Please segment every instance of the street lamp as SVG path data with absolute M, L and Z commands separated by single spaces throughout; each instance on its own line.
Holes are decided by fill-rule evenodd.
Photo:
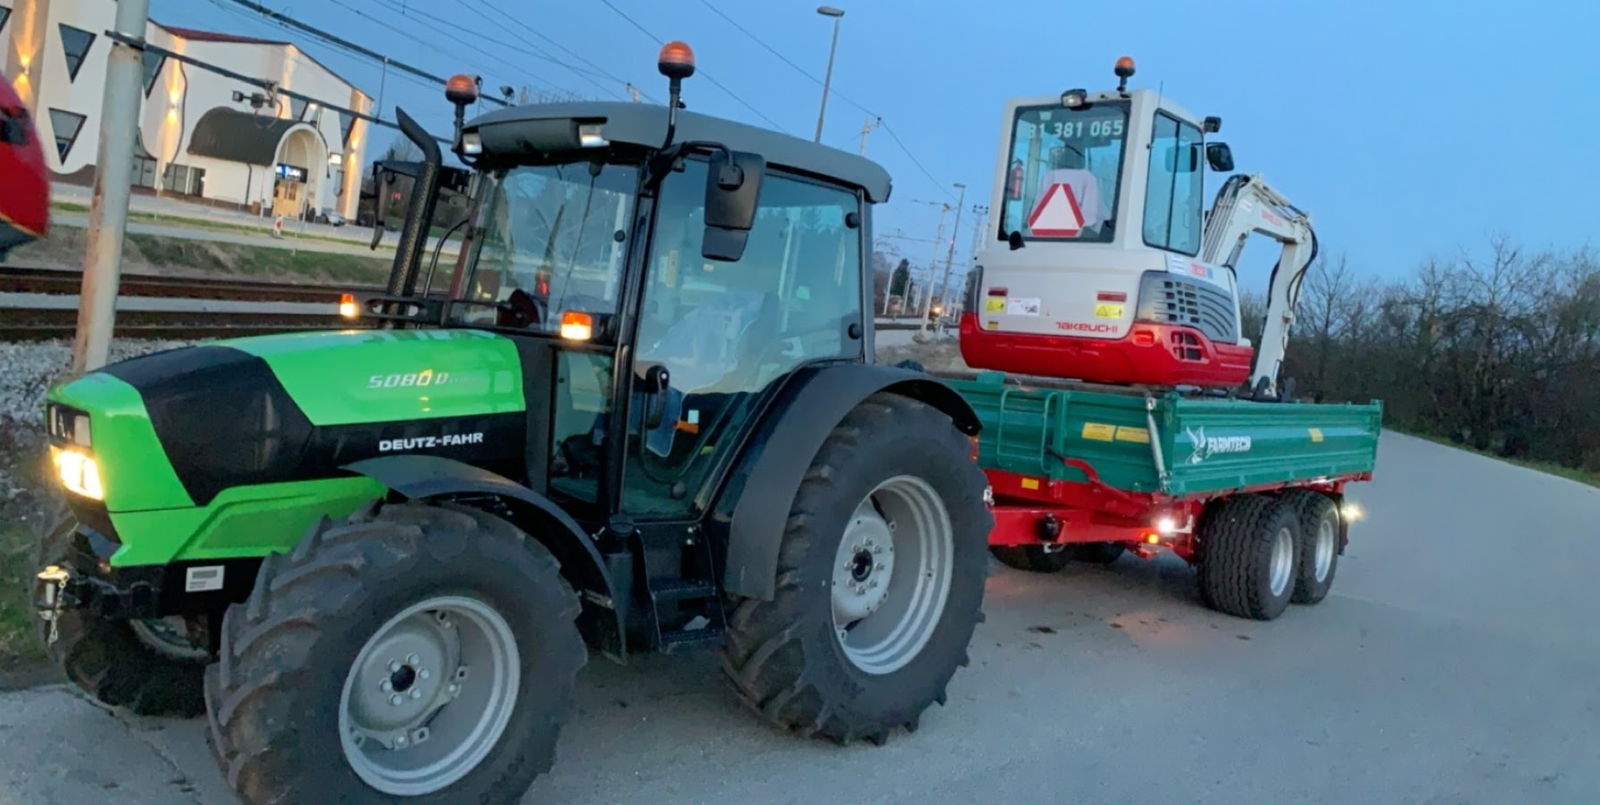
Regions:
M 817 10 L 818 14 L 833 18 L 834 22 L 828 62 L 824 80 L 818 120 L 814 141 L 820 143 L 822 135 L 825 110 L 831 82 L 831 78 L 840 24 L 840 19 L 844 14 L 843 10 L 829 6 L 820 6 Z

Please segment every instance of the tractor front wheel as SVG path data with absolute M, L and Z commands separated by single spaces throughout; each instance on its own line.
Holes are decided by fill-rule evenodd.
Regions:
M 971 445 L 942 412 L 922 403 L 892 394 L 877 394 L 854 409 L 820 447 L 793 502 L 780 547 L 774 599 L 738 599 L 729 620 L 723 667 L 745 703 L 774 724 L 800 733 L 845 742 L 861 737 L 880 744 L 894 727 L 916 728 L 923 711 L 934 702 L 944 703 L 947 681 L 968 661 L 967 648 L 978 621 L 987 568 L 986 543 L 992 520 L 983 502 L 985 478 L 970 459 Z
M 212 746 L 227 780 L 246 802 L 387 802 L 407 796 L 442 802 L 515 801 L 552 764 L 558 731 L 573 707 L 574 677 L 587 658 L 574 620 L 580 607 L 549 551 L 503 520 L 481 511 L 450 504 L 411 503 L 385 506 L 336 526 L 325 520 L 289 556 L 271 555 L 263 562 L 251 598 L 226 612 L 219 661 L 206 671 L 205 686 Z
M 141 715 L 194 717 L 203 712 L 202 675 L 209 658 L 204 619 L 167 618 L 144 621 L 107 619 L 86 608 L 70 608 L 56 614 L 53 635 L 50 623 L 40 620 L 38 631 L 47 653 L 69 680 L 90 696 L 107 705 L 125 707 Z M 73 566 L 77 555 L 86 551 L 74 547 L 74 541 L 81 538 L 75 520 L 67 519 L 42 540 L 35 567 Z M 42 582 L 34 580 L 34 601 L 42 600 Z

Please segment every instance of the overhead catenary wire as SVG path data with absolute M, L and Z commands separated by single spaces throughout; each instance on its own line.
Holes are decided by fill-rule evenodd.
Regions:
M 921 173 L 941 190 L 944 194 L 952 199 L 956 197 L 949 189 L 947 185 L 936 178 L 905 144 L 882 115 L 829 86 L 829 95 L 835 97 L 872 117 L 877 118 L 881 126 L 897 146 Z M 701 0 L 702 4 L 718 16 L 790 67 L 820 86 L 826 85 L 823 80 L 788 57 L 730 16 L 708 0 Z
M 443 86 L 447 79 L 410 64 L 379 53 L 329 32 L 273 10 L 251 0 L 214 0 L 219 3 L 229 2 L 254 12 L 281 25 L 311 36 L 328 44 L 365 57 L 379 63 L 384 63 L 397 70 L 434 82 L 433 87 Z M 503 106 L 510 105 L 505 100 L 487 96 L 481 100 Z M 380 24 L 409 36 L 405 32 L 376 20 Z M 361 12 L 356 11 L 363 16 L 368 16 Z M 342 6 L 337 0 L 332 0 Z
M 790 133 L 786 127 L 771 118 L 728 88 L 704 70 L 700 70 L 698 74 L 775 128 L 786 133 Z M 665 40 L 654 34 L 615 5 L 609 0 L 601 0 L 602 3 L 629 23 L 635 28 L 658 44 L 665 44 Z
M 566 87 L 556 84 L 541 76 L 536 75 L 524 66 L 513 63 L 483 49 L 482 42 L 490 42 L 512 49 L 519 49 L 514 45 L 470 30 L 447 19 L 412 8 L 396 0 L 379 0 L 403 16 L 410 18 L 416 15 L 438 27 L 433 30 L 439 35 L 478 51 L 482 55 L 499 63 L 514 75 L 527 77 L 569 97 L 580 97 L 580 93 Z M 481 42 L 465 39 L 444 28 L 468 32 Z M 338 0 L 332 0 L 337 5 L 349 9 L 350 7 Z M 525 55 L 532 55 L 532 51 L 518 50 Z M 357 9 L 350 9 L 356 13 L 365 15 Z
M 370 114 L 328 102 L 322 99 L 281 87 L 274 81 L 248 75 L 143 41 L 123 36 L 114 31 L 106 31 L 105 36 L 114 41 L 133 46 L 218 75 L 258 87 L 269 93 L 283 96 L 308 103 L 378 125 L 398 129 L 399 125 Z M 453 142 L 448 138 L 435 136 L 434 139 L 446 144 Z
M 643 98 L 655 102 L 654 98 L 640 89 L 637 85 L 614 74 L 553 38 L 547 35 L 488 0 L 459 0 L 464 7 L 494 25 L 495 20 L 475 6 L 481 5 L 535 37 L 566 53 L 575 60 L 592 69 L 591 75 L 604 78 L 622 85 L 625 90 L 638 91 Z M 576 74 L 583 75 L 584 71 L 579 70 L 576 66 L 546 54 L 545 58 L 570 70 Z M 596 83 L 590 78 L 591 83 Z

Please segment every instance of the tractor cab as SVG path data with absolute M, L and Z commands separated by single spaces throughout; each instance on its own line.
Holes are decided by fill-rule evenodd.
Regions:
M 1204 140 L 1220 128 L 1220 118 L 1198 118 L 1156 90 L 1126 88 L 1135 66 L 1126 56 L 1115 65 L 1120 86 L 1108 91 L 1069 90 L 1057 96 L 1014 99 L 1006 103 L 991 208 L 998 213 L 978 256 L 979 275 L 971 282 L 962 320 L 961 349 L 969 365 L 1027 374 L 1120 384 L 1225 386 L 1239 384 L 1249 373 L 1252 347 L 1241 335 L 1235 276 L 1229 268 L 1203 262 L 1203 168 L 1233 170 L 1228 146 Z
M 458 123 L 454 148 L 472 171 L 440 167 L 441 183 L 470 184 L 471 211 L 459 257 L 445 289 L 430 270 L 420 282 L 403 233 L 390 295 L 366 300 L 366 314 L 399 326 L 481 330 L 511 338 L 524 360 L 522 383 L 550 391 L 550 406 L 527 412 L 542 445 L 528 456 L 528 474 L 566 510 L 598 529 L 616 512 L 649 519 L 696 518 L 774 384 L 804 366 L 869 361 L 870 320 L 864 314 L 869 279 L 863 269 L 869 207 L 889 195 L 889 175 L 869 160 L 750 126 L 680 110 L 665 106 L 600 101 L 514 106 Z M 422 213 L 429 199 L 426 164 L 398 170 L 418 177 L 408 213 Z M 448 90 L 459 109 L 475 99 L 473 82 L 462 76 Z

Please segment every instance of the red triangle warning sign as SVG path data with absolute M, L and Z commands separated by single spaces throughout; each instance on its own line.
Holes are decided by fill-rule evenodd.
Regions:
M 1032 235 L 1047 237 L 1076 237 L 1084 226 L 1083 214 L 1070 186 L 1064 183 L 1054 183 L 1045 191 L 1027 220 L 1028 227 Z

